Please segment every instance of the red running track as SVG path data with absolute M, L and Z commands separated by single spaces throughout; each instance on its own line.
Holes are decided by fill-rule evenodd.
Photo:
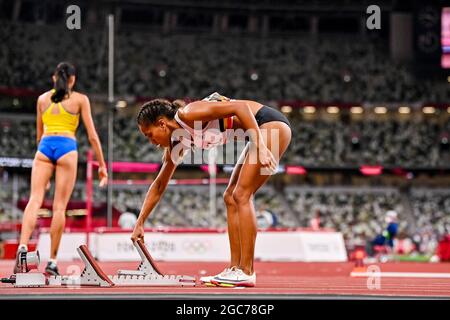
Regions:
M 262 298 L 266 297 L 275 298 L 362 298 L 437 297 L 450 298 L 450 279 L 404 278 L 380 278 L 380 289 L 370 290 L 367 285 L 367 279 L 349 277 L 353 267 L 353 263 L 309 263 L 287 262 L 256 262 L 255 268 L 257 272 L 257 286 L 253 288 L 235 288 L 207 287 L 200 285 L 193 287 L 114 287 L 110 288 L 90 287 L 75 288 L 59 287 L 29 288 L 15 288 L 9 284 L 0 284 L 0 298 L 68 298 L 72 297 L 83 298 L 112 298 L 116 297 L 133 298 L 140 297 L 157 298 L 174 297 L 197 298 L 231 297 Z M 215 274 L 219 272 L 225 267 L 225 263 L 173 262 L 159 262 L 158 265 L 165 274 L 179 274 L 199 277 L 206 274 Z M 450 263 L 435 263 L 394 263 L 378 264 L 382 272 L 427 272 L 450 273 Z M 137 263 L 121 262 L 105 262 L 99 264 L 107 274 L 115 274 L 118 269 L 133 269 L 137 268 Z M 74 268 L 82 268 L 82 262 L 61 262 L 59 266 L 60 270 L 63 274 L 73 274 Z M 0 277 L 9 277 L 13 267 L 13 260 L 0 260 Z

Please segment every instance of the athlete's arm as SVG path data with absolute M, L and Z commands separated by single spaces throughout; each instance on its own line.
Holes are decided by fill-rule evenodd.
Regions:
M 150 186 L 145 198 L 131 238 L 134 241 L 139 240 L 144 240 L 144 224 L 146 220 L 152 211 L 154 207 L 158 204 L 177 166 L 171 160 L 169 148 L 166 148 L 165 153 L 163 159 L 163 163 L 161 168 L 156 178 Z
M 37 103 L 37 110 L 36 133 L 36 141 L 38 146 L 39 144 L 43 134 L 43 129 L 42 114 L 40 106 L 41 102 L 40 103 L 41 99 L 39 96 Z
M 97 133 L 93 122 L 90 103 L 88 97 L 82 94 L 81 109 L 81 116 L 87 132 L 89 141 L 94 150 L 97 159 L 99 163 L 99 168 L 100 186 L 106 185 L 108 177 L 107 172 L 106 166 L 101 146 L 100 140 Z
M 178 109 L 178 114 L 181 120 L 186 121 L 209 121 L 234 116 L 238 117 L 244 128 L 245 129 L 254 129 L 256 132 L 259 128 L 250 108 L 245 100 L 235 100 L 233 101 L 217 101 L 213 102 L 207 101 L 196 101 L 189 104 L 182 109 Z
M 249 106 L 245 100 L 235 100 L 233 101 L 222 101 L 218 102 L 200 101 L 196 101 L 189 104 L 178 112 L 180 119 L 184 121 L 209 121 L 234 116 L 238 118 L 243 127 L 249 135 L 251 140 L 254 142 L 258 149 L 264 151 L 259 153 L 261 164 L 264 166 L 269 166 L 275 171 L 277 164 L 271 152 L 264 152 L 268 150 L 263 140 L 261 132 L 254 116 Z

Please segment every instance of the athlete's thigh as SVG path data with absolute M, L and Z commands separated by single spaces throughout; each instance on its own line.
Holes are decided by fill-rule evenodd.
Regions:
M 262 166 L 259 160 L 258 151 L 253 142 L 249 147 L 248 153 L 246 156 L 239 175 L 237 185 L 242 190 L 244 190 L 249 193 L 254 193 L 268 180 L 271 175 L 268 169 Z M 262 125 L 260 128 L 265 145 L 273 154 L 276 160 L 279 161 L 289 145 L 291 138 L 291 132 L 288 126 L 283 123 L 277 122 L 270 122 Z
M 44 154 L 39 151 L 37 151 L 34 159 L 33 164 L 31 176 L 31 197 L 36 197 L 42 201 L 45 193 L 45 188 L 53 173 L 54 169 L 54 165 Z
M 245 160 L 245 158 L 248 152 L 249 147 L 249 143 L 247 143 L 240 155 L 236 164 L 232 172 L 227 188 L 227 190 L 229 190 L 233 189 L 237 182 L 243 164 Z
M 55 177 L 55 185 L 54 206 L 56 205 L 65 208 L 71 196 L 76 180 L 77 170 L 78 154 L 76 151 L 72 151 L 60 157 L 57 161 Z

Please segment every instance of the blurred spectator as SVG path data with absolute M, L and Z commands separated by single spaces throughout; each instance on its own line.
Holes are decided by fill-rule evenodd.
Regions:
M 398 231 L 398 216 L 396 211 L 390 210 L 386 213 L 385 219 L 386 229 L 382 233 L 377 235 L 372 241 L 368 242 L 367 251 L 368 256 L 374 256 L 380 249 L 383 253 L 387 253 L 389 254 L 393 252 L 394 244 L 394 239 L 396 238 Z
M 118 222 L 119 226 L 123 229 L 133 229 L 136 223 L 137 219 L 137 218 L 136 214 L 131 212 L 133 210 L 127 210 L 120 215 Z
M 321 219 L 320 221 L 321 214 L 320 210 L 316 210 L 315 216 L 310 220 L 310 223 L 311 229 L 315 231 L 320 230 L 321 226 Z
M 276 214 L 272 211 L 268 209 L 267 209 L 265 205 L 262 205 L 256 212 L 256 217 L 258 228 L 264 229 L 276 227 L 278 224 L 278 220 Z
M 398 234 L 398 236 L 394 241 L 394 245 L 393 252 L 396 254 L 403 255 L 407 255 L 413 253 L 411 252 L 416 252 L 416 249 L 415 244 L 411 238 L 406 234 L 407 233 L 403 231 Z

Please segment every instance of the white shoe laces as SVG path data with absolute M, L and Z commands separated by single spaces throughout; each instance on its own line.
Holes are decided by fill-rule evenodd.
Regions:
M 239 278 L 248 276 L 241 270 L 243 269 L 237 269 L 236 268 L 235 273 L 238 279 Z
M 226 276 L 235 271 L 237 268 L 238 267 L 234 266 L 230 268 L 225 268 L 222 272 L 217 275 L 222 277 L 225 276 Z
M 220 275 L 222 276 L 226 276 L 234 272 L 234 271 L 238 268 L 234 266 L 230 268 L 225 268 L 225 269 Z

